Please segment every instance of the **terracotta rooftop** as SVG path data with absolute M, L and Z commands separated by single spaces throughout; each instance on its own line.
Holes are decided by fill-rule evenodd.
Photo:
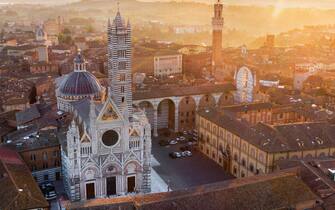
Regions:
M 113 199 L 96 199 L 83 202 L 68 204 L 67 209 L 83 209 L 116 210 L 120 209 L 127 210 L 139 209 L 144 210 L 155 210 L 159 209 L 164 210 L 180 209 L 185 210 L 193 210 L 197 209 L 206 210 L 211 209 L 215 210 L 226 209 L 232 210 L 251 209 L 285 209 L 309 201 L 314 202 L 318 197 L 298 178 L 294 172 L 282 172 L 269 175 L 257 176 L 210 184 L 182 190 L 162 193 L 156 193 L 144 195 L 129 196 Z
M 155 98 L 159 98 L 175 96 L 188 96 L 192 95 L 211 94 L 216 93 L 229 92 L 235 89 L 235 87 L 231 84 L 222 84 L 218 85 L 206 85 L 190 86 L 192 85 L 186 86 L 171 85 L 169 86 L 163 86 L 141 90 L 137 90 L 137 91 L 133 93 L 133 99 L 135 100 L 139 100 Z
M 33 121 L 33 120 L 41 117 L 40 113 L 37 107 L 37 105 L 31 105 L 31 107 L 27 109 L 16 113 L 16 120 L 18 125 L 22 125 L 28 122 Z
M 282 160 L 278 162 L 278 168 L 282 170 L 283 169 L 297 168 L 299 175 L 306 185 L 316 194 L 322 199 L 323 203 L 322 202 L 323 209 L 335 209 L 335 181 L 330 178 L 328 169 L 335 169 L 335 159 L 320 160 L 322 159 L 307 159 L 305 160 Z
M 0 195 L 0 209 L 29 209 L 46 208 L 50 205 L 45 199 L 38 186 L 34 180 L 29 170 L 23 162 L 20 157 L 16 152 L 4 147 L 0 147 Z
M 264 151 L 274 152 L 298 151 L 324 148 L 335 147 L 335 125 L 327 122 L 314 122 L 296 123 L 284 124 L 272 126 L 262 123 L 252 126 L 245 122 L 237 119 L 229 115 L 224 114 L 214 109 L 207 109 L 197 112 L 200 116 L 228 130 L 234 134 L 249 142 Z
M 273 105 L 270 103 L 264 102 L 266 103 L 253 103 L 238 105 L 226 106 L 222 108 L 223 111 L 236 112 L 243 112 L 247 111 L 258 110 L 271 109 Z

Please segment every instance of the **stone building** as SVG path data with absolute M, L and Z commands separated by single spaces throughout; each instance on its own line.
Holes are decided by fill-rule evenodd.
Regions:
M 55 181 L 61 179 L 61 150 L 59 141 L 55 133 L 55 130 L 48 130 L 44 131 L 40 130 L 39 134 L 32 134 L 27 137 L 16 138 L 12 134 L 10 142 L 4 145 L 18 152 L 28 168 L 30 169 L 31 173 L 34 178 L 38 183 L 42 183 L 46 181 Z
M 209 107 L 219 107 L 234 104 L 234 99 L 233 95 L 234 87 L 232 84 L 211 84 L 209 85 L 206 84 L 202 85 L 174 86 L 174 85 L 163 87 L 152 87 L 148 89 L 143 89 L 134 92 L 134 104 L 145 110 L 147 116 L 149 121 L 152 126 L 154 136 L 158 136 L 158 129 L 167 128 L 176 132 L 194 129 L 195 123 L 195 117 L 196 111 Z
M 1 146 L 0 149 L 0 175 L 1 173 L 0 186 L 1 186 L 0 191 L 1 196 L 0 199 L 0 209 L 32 209 L 47 210 L 51 208 L 49 204 L 44 197 L 40 189 L 34 180 L 29 170 L 17 152 Z
M 178 55 L 169 55 L 155 56 L 154 59 L 154 76 L 159 77 L 165 77 L 176 74 L 182 74 L 182 63 L 183 65 L 182 59 L 182 55 L 180 54 L 176 54 Z
M 283 159 L 322 158 L 335 156 L 335 125 L 327 122 L 311 122 L 271 125 L 263 123 L 259 123 L 253 126 L 248 123 L 227 115 L 221 113 L 213 109 L 206 109 L 197 113 L 196 125 L 199 135 L 199 148 L 203 153 L 237 177 L 242 177 L 256 175 L 262 173 L 270 173 L 275 169 L 277 161 Z
M 104 198 L 136 193 L 146 193 L 151 191 L 151 127 L 145 114 L 142 110 L 132 107 L 131 76 L 131 61 L 130 24 L 125 25 L 119 11 L 114 19 L 109 25 L 108 39 L 109 51 L 108 58 L 109 66 L 108 73 L 110 82 L 107 100 L 95 100 L 94 96 L 101 96 L 102 90 L 95 77 L 86 73 L 80 79 L 80 85 L 64 84 L 60 86 L 61 92 L 60 99 L 63 100 L 64 90 L 69 86 L 71 96 L 70 101 L 73 118 L 69 126 L 59 133 L 62 144 L 62 164 L 65 189 L 71 201 L 98 198 Z M 76 69 L 75 73 L 83 73 L 84 62 L 75 62 Z
M 224 114 L 229 115 L 233 117 L 244 121 L 250 123 L 248 124 L 254 125 L 260 122 L 268 123 L 272 123 L 272 109 L 273 105 L 270 103 L 250 103 L 252 104 L 248 104 L 234 105 L 221 107 Z

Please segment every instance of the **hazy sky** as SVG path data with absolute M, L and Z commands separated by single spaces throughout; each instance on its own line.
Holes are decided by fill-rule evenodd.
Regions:
M 283 7 L 314 7 L 331 8 L 335 8 L 335 0 L 220 0 L 224 3 L 229 4 L 234 4 L 255 5 L 280 5 Z M 211 4 L 217 0 L 172 0 L 175 1 L 191 1 L 205 3 Z M 172 1 L 170 0 L 139 0 L 142 1 Z
M 255 5 L 272 5 L 283 8 L 288 7 L 306 7 L 331 8 L 335 8 L 335 0 L 220 0 L 225 4 L 232 4 Z M 81 1 L 79 0 L 0 0 L 0 3 L 55 3 L 68 3 L 72 2 Z M 175 1 L 198 2 L 211 4 L 217 0 L 138 0 L 141 1 L 157 1 L 166 2 L 171 1 Z M 119 1 L 122 3 L 122 0 Z

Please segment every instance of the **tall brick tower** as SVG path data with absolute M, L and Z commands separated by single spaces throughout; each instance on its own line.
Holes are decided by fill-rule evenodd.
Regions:
M 214 16 L 212 19 L 212 30 L 213 28 L 212 37 L 212 75 L 217 71 L 221 69 L 223 64 L 222 57 L 222 31 L 224 23 L 224 20 L 222 15 L 223 5 L 221 1 L 222 0 L 216 0 L 216 2 L 214 5 Z

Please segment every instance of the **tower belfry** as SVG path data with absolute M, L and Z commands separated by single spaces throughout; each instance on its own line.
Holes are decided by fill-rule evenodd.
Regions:
M 119 8 L 113 21 L 108 20 L 108 72 L 109 84 L 111 92 L 110 94 L 113 100 L 119 109 L 120 111 L 127 104 L 128 112 L 131 116 L 132 110 L 132 85 L 131 62 L 131 27 L 129 22 L 126 24 L 120 13 Z
M 214 5 L 214 16 L 212 19 L 212 69 L 212 73 L 213 75 L 215 71 L 222 69 L 223 62 L 222 57 L 222 31 L 224 23 L 223 14 L 222 16 L 223 6 L 221 0 L 216 0 L 216 2 Z

